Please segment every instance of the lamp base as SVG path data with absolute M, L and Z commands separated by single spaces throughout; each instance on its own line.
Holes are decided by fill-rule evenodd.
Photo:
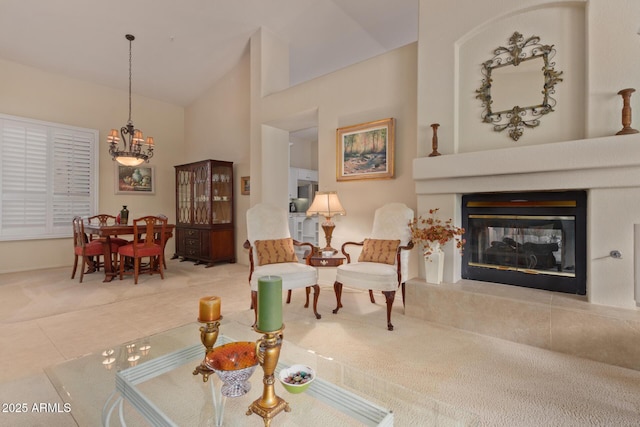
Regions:
M 331 246 L 332 234 L 335 227 L 334 223 L 330 221 L 330 217 L 328 220 L 324 222 L 321 226 L 324 232 L 325 236 L 326 244 L 325 248 L 322 249 L 322 252 L 327 251 L 332 251 L 335 255 L 338 251 L 332 247 Z
M 326 254 L 330 252 L 331 254 L 331 256 L 339 252 L 338 251 L 338 250 L 330 246 L 326 246 L 326 247 L 320 249 L 320 255 L 323 255 L 323 257 L 327 257 Z

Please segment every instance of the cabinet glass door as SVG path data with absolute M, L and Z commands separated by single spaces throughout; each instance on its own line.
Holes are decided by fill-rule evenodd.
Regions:
M 209 164 L 205 162 L 194 166 L 193 171 L 193 177 L 194 181 L 193 185 L 194 193 L 194 211 L 193 224 L 208 224 L 210 215 L 210 204 L 209 169 Z
M 218 166 L 214 165 L 212 168 L 211 182 L 212 180 L 213 204 L 212 221 L 216 224 L 232 223 L 233 185 L 233 175 L 231 167 L 223 165 Z
M 177 222 L 187 224 L 191 222 L 191 171 L 182 169 L 177 171 Z

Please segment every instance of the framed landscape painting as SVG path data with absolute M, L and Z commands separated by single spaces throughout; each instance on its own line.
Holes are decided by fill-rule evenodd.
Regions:
M 366 179 L 389 179 L 394 177 L 394 159 L 395 121 L 394 117 L 337 129 L 337 181 L 359 180 Z
M 141 165 L 132 167 L 116 164 L 116 184 L 116 194 L 148 194 L 150 195 L 155 193 L 155 171 L 153 166 L 145 166 Z

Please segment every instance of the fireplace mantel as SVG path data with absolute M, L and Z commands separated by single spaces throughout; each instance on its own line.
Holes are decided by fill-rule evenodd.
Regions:
M 640 266 L 640 256 L 635 249 L 634 226 L 640 223 L 640 134 L 633 134 L 524 146 L 515 144 L 508 148 L 452 154 L 414 159 L 413 170 L 417 200 L 418 214 L 439 206 L 442 215 L 460 219 L 461 195 L 474 193 L 570 190 L 586 190 L 588 194 L 587 233 L 587 295 L 589 302 L 603 305 L 628 308 L 640 306 L 640 280 L 634 280 L 636 257 Z M 454 256 L 445 259 L 445 282 L 455 283 L 460 280 L 461 262 Z M 607 256 L 612 250 L 621 251 L 622 258 L 612 259 Z
M 640 186 L 640 134 L 615 136 L 561 142 L 528 146 L 517 146 L 501 149 L 444 155 L 436 157 L 414 158 L 413 171 L 417 194 L 440 194 L 497 191 L 523 191 L 569 189 L 579 189 Z

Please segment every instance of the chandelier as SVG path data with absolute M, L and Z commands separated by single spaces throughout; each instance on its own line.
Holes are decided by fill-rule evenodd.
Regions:
M 120 147 L 120 137 L 116 128 L 110 130 L 107 140 L 110 145 L 109 149 L 112 159 L 125 166 L 137 166 L 144 162 L 148 162 L 153 155 L 154 143 L 153 137 L 147 137 L 145 142 L 142 132 L 134 127 L 131 117 L 131 90 L 132 74 L 131 70 L 132 58 L 132 41 L 136 38 L 132 35 L 128 33 L 125 37 L 129 42 L 129 118 L 126 125 L 120 128 L 120 133 L 123 143 L 123 147 Z M 142 148 L 143 144 L 146 145 L 146 152 Z

